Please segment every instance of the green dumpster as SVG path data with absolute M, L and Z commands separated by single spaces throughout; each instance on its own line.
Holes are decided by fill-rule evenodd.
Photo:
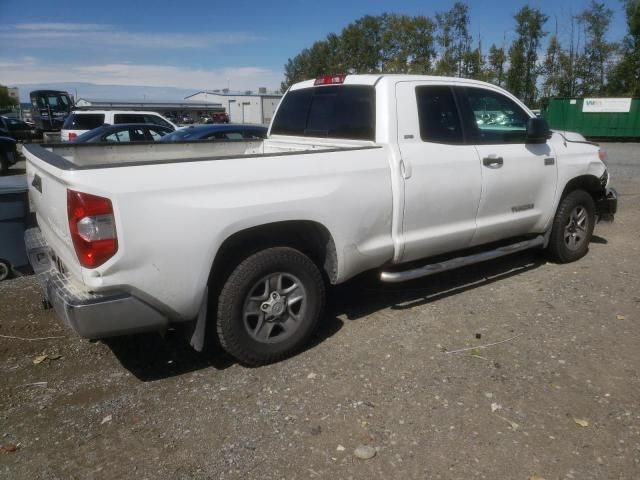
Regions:
M 610 140 L 620 139 L 621 140 L 640 139 L 640 98 L 595 98 L 591 99 L 579 98 L 550 98 L 542 109 L 542 114 L 552 129 L 578 132 L 588 138 Z

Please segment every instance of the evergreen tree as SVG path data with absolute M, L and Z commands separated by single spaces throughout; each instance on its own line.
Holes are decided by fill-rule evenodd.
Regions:
M 285 64 L 284 80 L 280 86 L 283 93 L 292 83 L 326 74 L 343 73 L 408 73 L 425 74 L 431 72 L 435 56 L 434 38 L 435 24 L 429 18 L 422 16 L 413 17 L 393 14 L 385 14 L 378 16 L 365 16 L 346 26 L 339 35 L 331 33 L 325 39 L 314 43 L 310 48 L 306 48 Z
M 546 34 L 543 30 L 544 25 L 549 18 L 538 9 L 525 6 L 515 16 L 517 37 L 513 42 L 509 50 L 510 67 L 508 72 L 506 85 L 509 90 L 530 106 L 534 105 L 536 98 L 536 86 L 538 74 L 538 52 L 541 40 Z
M 463 77 L 466 69 L 465 64 L 465 59 L 468 59 L 468 53 L 470 49 L 471 38 L 468 31 L 469 23 L 469 8 L 464 2 L 456 2 L 450 10 L 436 14 L 436 24 L 438 28 L 438 32 L 437 41 L 440 46 L 439 57 L 436 67 L 436 74 L 446 76 L 454 76 Z
M 504 48 L 498 47 L 494 44 L 489 48 L 487 71 L 487 81 L 499 86 L 503 86 L 505 74 L 504 69 L 506 60 L 506 56 Z
M 562 83 L 565 76 L 562 68 L 563 64 L 561 60 L 563 52 L 556 33 L 549 40 L 545 57 L 542 64 L 542 72 L 544 77 L 544 81 L 542 87 L 542 97 L 547 98 L 559 95 L 562 88 Z
M 0 107 L 12 107 L 17 105 L 17 103 L 16 99 L 10 96 L 8 90 L 7 86 L 0 85 Z
M 609 76 L 609 82 L 607 88 L 608 92 L 613 95 L 619 95 L 640 96 L 640 0 L 625 0 L 625 11 L 627 19 L 628 33 L 623 42 L 621 52 L 622 55 L 620 61 L 611 70 Z
M 577 16 L 578 22 L 583 27 L 585 40 L 584 50 L 579 59 L 578 66 L 578 75 L 581 81 L 581 94 L 584 96 L 604 94 L 605 82 L 611 56 L 616 49 L 616 45 L 605 40 L 613 11 L 601 3 L 592 0 L 590 6 Z

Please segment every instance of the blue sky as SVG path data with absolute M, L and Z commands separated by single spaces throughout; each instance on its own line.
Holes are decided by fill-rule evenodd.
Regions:
M 350 22 L 366 14 L 376 15 L 385 12 L 431 16 L 452 6 L 453 1 L 326 0 L 258 1 L 237 0 L 233 2 L 159 0 L 154 2 L 111 0 L 107 2 L 64 0 L 0 0 L 0 83 L 5 85 L 46 84 L 89 84 L 154 87 L 177 87 L 182 91 L 230 87 L 237 90 L 256 89 L 261 86 L 278 89 L 285 61 L 330 32 L 338 32 Z M 485 49 L 493 42 L 501 44 L 505 35 L 508 43 L 513 36 L 513 14 L 526 3 L 540 8 L 551 17 L 546 30 L 554 30 L 556 18 L 561 36 L 568 40 L 568 18 L 585 7 L 589 0 L 470 1 L 471 30 L 475 38 L 480 33 Z M 605 1 L 614 12 L 610 37 L 616 41 L 625 34 L 625 22 L 620 1 Z

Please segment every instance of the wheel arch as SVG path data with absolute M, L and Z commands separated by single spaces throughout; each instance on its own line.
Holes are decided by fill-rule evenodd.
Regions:
M 336 246 L 332 235 L 324 225 L 315 221 L 307 220 L 286 220 L 254 226 L 234 232 L 223 241 L 212 262 L 209 280 L 210 285 L 214 284 L 223 283 L 236 265 L 245 258 L 263 249 L 278 246 L 287 246 L 299 250 L 306 255 L 324 272 L 331 283 L 336 283 L 338 276 L 338 262 Z
M 559 199 L 558 204 L 571 192 L 577 190 L 583 190 L 591 195 L 595 203 L 601 197 L 604 190 L 604 186 L 602 183 L 602 179 L 590 174 L 585 174 L 573 178 L 567 182 Z
M 231 234 L 222 242 L 213 259 L 203 297 L 200 312 L 187 333 L 191 345 L 200 352 L 205 344 L 207 324 L 212 318 L 212 314 L 217 311 L 218 298 L 227 280 L 237 265 L 243 260 L 253 254 L 270 247 L 285 246 L 297 249 L 310 258 L 325 275 L 330 283 L 336 283 L 338 278 L 338 259 L 336 247 L 333 237 L 327 228 L 319 222 L 307 220 L 287 220 L 258 225 L 239 230 Z

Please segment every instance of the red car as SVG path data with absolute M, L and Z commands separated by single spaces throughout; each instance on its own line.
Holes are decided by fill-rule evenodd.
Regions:
M 208 124 L 217 123 L 229 123 L 230 119 L 226 112 L 216 112 L 202 118 L 202 123 Z

